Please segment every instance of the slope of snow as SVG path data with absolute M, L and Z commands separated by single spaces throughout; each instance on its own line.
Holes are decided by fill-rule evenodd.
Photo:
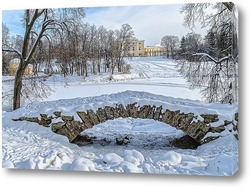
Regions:
M 36 132 L 28 128 L 27 124 L 21 129 L 4 129 L 3 146 L 3 168 L 33 169 L 67 170 L 84 171 L 117 172 L 149 173 L 203 175 L 219 175 L 217 176 L 232 175 L 237 169 L 237 142 L 234 137 L 225 137 L 199 147 L 197 150 L 183 150 L 171 148 L 158 149 L 140 148 L 117 146 L 88 146 L 80 147 L 67 143 L 61 135 L 52 135 L 47 128 L 41 127 L 46 134 L 40 135 L 41 130 Z M 33 128 L 38 125 L 32 124 Z
M 33 115 L 42 112 L 46 113 L 51 112 L 55 109 L 67 110 L 67 113 L 73 113 L 78 105 L 86 104 L 94 102 L 100 104 L 106 101 L 117 101 L 122 99 L 126 101 L 130 97 L 143 98 L 144 102 L 158 99 L 167 102 L 171 101 L 175 105 L 186 105 L 194 108 L 198 108 L 203 106 L 217 108 L 218 104 L 209 105 L 200 103 L 196 101 L 176 99 L 163 96 L 158 96 L 141 92 L 135 92 L 130 91 L 122 93 L 97 97 L 82 98 L 36 103 L 32 104 L 12 112 L 3 112 L 3 167 L 9 168 L 65 170 L 114 172 L 135 173 L 191 174 L 202 175 L 232 175 L 237 169 L 237 141 L 231 134 L 217 140 L 201 146 L 196 150 L 183 150 L 167 147 L 168 139 L 183 135 L 183 133 L 166 124 L 152 120 L 132 119 L 131 118 L 121 119 L 121 118 L 98 125 L 86 131 L 86 133 L 112 140 L 118 135 L 132 135 L 131 144 L 124 146 L 117 146 L 113 144 L 104 146 L 100 145 L 90 145 L 82 147 L 68 143 L 66 137 L 55 134 L 50 129 L 28 122 L 13 122 L 12 118 L 25 115 Z M 227 108 L 221 108 L 222 112 L 226 112 Z
M 190 90 L 187 83 L 175 69 L 175 63 L 170 60 L 162 58 L 133 58 L 132 62 L 128 60 L 132 67 L 131 74 L 125 75 L 113 74 L 113 79 L 109 80 L 109 74 L 93 75 L 87 78 L 54 76 L 47 79 L 46 83 L 54 90 L 49 97 L 43 101 L 36 101 L 30 104 L 26 104 L 22 108 L 12 112 L 8 110 L 11 101 L 7 100 L 13 86 L 12 82 L 4 82 L 2 90 L 7 99 L 3 101 L 2 126 L 2 167 L 7 168 L 61 170 L 88 171 L 134 173 L 178 174 L 197 175 L 224 176 L 233 175 L 238 169 L 238 141 L 230 134 L 199 147 L 195 150 L 172 148 L 168 146 L 168 140 L 184 135 L 184 133 L 166 124 L 152 120 L 127 118 L 123 119 L 120 118 L 97 125 L 91 129 L 86 130 L 83 134 L 109 139 L 112 143 L 105 145 L 99 144 L 87 145 L 82 147 L 69 143 L 66 137 L 53 133 L 50 129 L 31 122 L 15 122 L 11 119 L 22 116 L 37 116 L 41 113 L 51 114 L 55 111 L 62 111 L 67 115 L 76 115 L 76 110 L 96 109 L 101 106 L 108 105 L 124 104 L 135 102 L 139 105 L 150 104 L 162 105 L 166 108 L 173 109 L 180 109 L 185 112 L 192 110 L 196 115 L 206 112 L 219 114 L 222 120 L 232 116 L 237 109 L 237 103 L 231 106 L 216 104 L 208 104 L 200 102 L 201 96 L 198 90 Z M 131 136 L 130 143 L 125 146 L 115 145 L 113 141 L 118 136 Z

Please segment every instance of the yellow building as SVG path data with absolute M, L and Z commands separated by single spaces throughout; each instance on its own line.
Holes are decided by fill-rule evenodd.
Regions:
M 160 45 L 156 45 L 154 46 L 148 46 L 144 48 L 145 50 L 144 49 L 145 53 L 145 56 L 151 57 L 152 56 L 162 56 L 166 54 L 166 47 Z
M 144 56 L 144 40 L 138 40 L 138 39 L 134 37 L 130 37 L 128 40 L 126 45 L 127 45 L 129 56 L 133 57 L 137 57 Z
M 14 59 L 12 59 L 9 64 L 9 68 L 10 76 L 14 76 L 16 73 L 16 71 L 19 65 L 20 61 L 20 59 L 16 58 Z M 33 73 L 33 66 L 29 64 L 27 68 L 25 70 L 24 74 L 28 75 Z

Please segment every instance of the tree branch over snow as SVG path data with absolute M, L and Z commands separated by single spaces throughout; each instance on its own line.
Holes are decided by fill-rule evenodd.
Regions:
M 22 58 L 22 56 L 20 52 L 14 49 L 4 49 L 3 47 L 2 51 L 7 52 L 15 53 L 20 57 L 18 58 Z
M 224 61 L 232 58 L 232 56 L 231 55 L 227 56 L 224 57 L 218 60 L 217 60 L 208 54 L 206 53 L 196 53 L 192 55 L 197 56 L 201 56 L 201 58 L 204 58 L 205 57 L 209 59 L 215 63 L 215 64 L 219 64 Z

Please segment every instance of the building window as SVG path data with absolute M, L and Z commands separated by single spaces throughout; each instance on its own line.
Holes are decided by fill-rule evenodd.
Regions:
M 141 50 L 141 47 L 139 47 L 139 50 Z
M 133 52 L 135 50 L 134 46 L 133 48 Z

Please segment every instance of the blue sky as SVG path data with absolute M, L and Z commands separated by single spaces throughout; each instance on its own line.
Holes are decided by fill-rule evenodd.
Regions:
M 6 24 L 8 28 L 9 28 L 12 35 L 24 35 L 23 23 L 22 20 L 24 11 L 22 10 L 3 10 L 2 13 L 2 22 Z
M 85 21 L 92 25 L 93 23 L 98 27 L 102 25 L 108 29 L 119 29 L 122 24 L 128 23 L 133 29 L 136 37 L 139 39 L 145 40 L 145 44 L 150 46 L 158 44 L 161 42 L 161 38 L 166 35 L 174 35 L 180 38 L 184 35 L 191 31 L 183 26 L 183 15 L 179 13 L 180 7 L 181 9 L 181 4 L 169 4 L 167 5 L 155 5 L 133 6 L 120 6 L 98 7 L 91 7 L 86 9 L 86 16 Z M 12 34 L 23 34 L 22 20 L 23 12 L 22 10 L 15 10 L 11 11 L 2 11 L 2 22 L 6 24 L 10 29 Z M 203 34 L 205 33 L 205 29 L 201 30 L 198 26 L 195 32 Z

